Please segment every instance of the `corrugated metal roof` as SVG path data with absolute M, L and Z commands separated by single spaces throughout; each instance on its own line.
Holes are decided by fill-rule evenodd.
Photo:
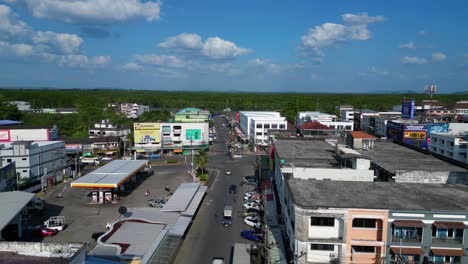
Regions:
M 195 193 L 197 192 L 200 185 L 199 183 L 182 183 L 176 190 L 161 210 L 162 211 L 175 211 L 182 212 L 187 210 L 187 208 L 194 197 Z
M 195 213 L 200 204 L 201 200 L 202 200 L 207 189 L 207 186 L 200 186 L 198 190 L 195 194 L 191 202 L 186 211 L 181 214 L 184 216 L 188 216 L 192 217 Z
M 115 188 L 122 184 L 125 179 L 143 169 L 146 164 L 146 160 L 114 160 L 104 166 L 99 168 L 88 174 L 84 176 L 79 178 L 71 183 L 71 187 L 91 187 L 95 186 L 112 187 L 113 184 Z
M 182 216 L 179 217 L 179 218 L 172 228 L 170 230 L 168 234 L 182 237 L 190 223 L 191 223 L 192 217 Z
M 36 194 L 19 191 L 13 191 L 11 192 L 0 192 L 0 230 L 1 230 L 10 223 L 10 222 L 28 203 Z

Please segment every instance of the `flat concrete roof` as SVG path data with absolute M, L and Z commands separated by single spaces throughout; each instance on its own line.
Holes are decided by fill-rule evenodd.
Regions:
M 322 168 L 340 168 L 340 163 L 336 158 L 335 149 L 329 144 L 323 140 L 318 141 L 314 140 L 308 140 L 301 138 L 296 140 L 292 139 L 285 140 L 281 139 L 274 139 L 274 145 L 280 160 L 289 165 L 299 167 Z
M 195 195 L 200 187 L 200 183 L 183 183 L 178 187 L 161 210 L 161 211 L 168 212 L 172 211 L 181 212 L 186 211 Z
M 374 145 L 374 149 L 359 151 L 363 157 L 369 159 L 378 166 L 393 174 L 397 171 L 447 171 L 451 172 L 458 171 L 468 171 L 463 168 L 437 158 L 429 154 L 425 154 L 395 143 L 387 141 L 376 141 Z
M 1 230 L 10 223 L 13 218 L 30 202 L 35 195 L 36 194 L 19 191 L 14 191 L 10 192 L 0 192 L 0 230 Z
M 71 187 L 108 188 L 116 188 L 123 184 L 128 178 L 134 175 L 143 169 L 146 165 L 146 160 L 114 160 L 109 163 L 89 173 L 84 176 L 77 179 L 71 183 Z
M 468 197 L 468 186 L 464 185 L 428 184 L 404 183 L 374 182 L 329 181 L 315 180 L 304 180 L 295 178 L 287 181 L 294 203 L 305 208 L 352 208 L 375 209 L 404 210 L 430 210 L 453 211 L 464 211 L 468 210 L 468 204 L 465 199 Z

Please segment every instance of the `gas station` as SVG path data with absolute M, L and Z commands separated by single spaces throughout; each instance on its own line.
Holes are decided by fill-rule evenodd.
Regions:
M 125 184 L 131 182 L 136 182 L 137 174 L 147 168 L 147 160 L 115 160 L 79 178 L 71 183 L 71 187 L 80 188 L 89 188 L 93 189 L 91 196 L 91 204 L 104 204 L 115 203 L 119 201 L 119 198 L 115 192 L 121 191 L 125 191 Z

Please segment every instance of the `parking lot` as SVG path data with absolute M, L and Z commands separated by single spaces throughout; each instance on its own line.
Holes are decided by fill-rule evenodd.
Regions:
M 51 216 L 64 216 L 67 226 L 65 230 L 58 233 L 56 236 L 44 238 L 38 237 L 29 237 L 32 241 L 55 242 L 81 242 L 90 241 L 90 246 L 88 251 L 94 247 L 95 242 L 92 238 L 92 233 L 105 231 L 105 227 L 106 223 L 115 219 L 119 216 L 118 209 L 121 205 L 129 208 L 136 207 L 148 207 L 147 202 L 148 198 L 167 197 L 169 193 L 165 189 L 166 185 L 170 187 L 171 192 L 175 190 L 180 183 L 192 182 L 192 177 L 188 174 L 186 164 L 180 165 L 153 166 L 154 174 L 145 178 L 138 182 L 132 191 L 126 196 L 121 197 L 120 203 L 108 205 L 98 204 L 90 204 L 91 199 L 89 195 L 91 189 L 87 188 L 70 188 L 68 183 L 59 186 L 55 189 L 47 194 L 46 200 L 47 204 L 45 210 L 41 213 L 37 213 L 29 219 L 29 225 L 33 226 L 42 224 L 47 219 Z M 144 195 L 148 189 L 152 195 L 148 196 Z M 57 198 L 58 193 L 62 193 L 62 198 Z

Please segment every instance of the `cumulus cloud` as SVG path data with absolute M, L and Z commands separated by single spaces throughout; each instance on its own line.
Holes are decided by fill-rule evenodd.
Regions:
M 12 11 L 10 7 L 0 4 L 0 39 L 23 38 L 27 37 L 31 34 L 32 30 L 26 23 L 18 19 L 17 15 Z
M 5 56 L 11 56 L 25 57 L 29 56 L 33 54 L 33 46 L 26 44 L 10 44 L 6 42 L 2 41 L 0 41 L 0 54 L 4 55 Z
M 111 60 L 109 56 L 101 56 L 89 57 L 84 55 L 78 54 L 70 54 L 66 55 L 60 55 L 55 58 L 58 62 L 59 65 L 63 67 L 78 68 L 87 69 L 104 66 L 110 63 Z
M 443 53 L 439 52 L 435 53 L 432 53 L 432 60 L 436 62 L 441 62 L 445 60 L 447 56 Z
M 39 0 L 9 0 L 10 3 L 15 3 L 19 5 L 26 6 L 30 13 L 35 17 L 62 21 L 67 23 L 90 24 L 108 24 L 124 22 L 141 16 L 150 22 L 158 20 L 160 16 L 160 10 L 161 6 L 160 2 L 136 0 Z
M 237 46 L 235 43 L 216 37 L 210 37 L 203 42 L 202 38 L 198 35 L 193 33 L 183 33 L 174 37 L 170 37 L 165 41 L 158 44 L 159 47 L 165 49 L 170 52 L 184 53 L 196 56 L 203 56 L 207 58 L 220 60 L 223 59 L 232 59 L 249 52 L 251 50 Z
M 203 47 L 203 43 L 201 38 L 199 35 L 191 33 L 182 33 L 182 34 L 172 37 L 170 37 L 165 41 L 158 44 L 159 47 L 162 48 L 168 49 L 172 49 L 176 51 L 193 50 L 197 50 L 202 48 Z
M 126 64 L 125 64 L 121 66 L 121 69 L 125 71 L 143 71 L 143 66 L 140 65 L 136 63 L 131 62 Z
M 165 67 L 178 68 L 182 68 L 186 66 L 186 63 L 182 60 L 175 56 L 169 55 L 168 55 L 146 54 L 144 55 L 136 55 L 135 57 L 137 61 L 141 64 L 160 66 Z
M 399 45 L 399 48 L 402 49 L 416 49 L 416 47 L 414 43 L 414 42 L 411 41 L 407 43 L 403 43 Z
M 404 64 L 425 64 L 427 63 L 427 59 L 413 56 L 404 56 L 400 61 Z
M 207 57 L 215 59 L 225 59 L 234 58 L 249 52 L 249 50 L 244 48 L 239 47 L 232 42 L 224 40 L 218 37 L 209 37 L 205 42 L 201 50 L 201 54 Z
M 71 34 L 57 33 L 49 31 L 45 32 L 39 31 L 33 36 L 33 42 L 37 44 L 45 44 L 53 48 L 60 53 L 68 54 L 77 53 L 79 52 L 81 44 L 83 43 L 83 39 L 77 35 Z
M 256 58 L 257 59 L 250 60 L 248 63 L 249 65 L 268 72 L 276 74 L 281 72 L 281 68 L 279 65 L 275 64 L 270 61 L 266 59 Z
M 323 48 L 325 47 L 334 45 L 338 43 L 355 40 L 365 41 L 371 38 L 371 33 L 368 28 L 368 24 L 381 22 L 386 19 L 382 16 L 370 16 L 366 13 L 360 13 L 358 14 L 343 14 L 342 17 L 344 24 L 332 23 L 328 22 L 321 25 L 310 28 L 307 34 L 301 37 L 301 50 L 306 51 L 313 51 L 317 60 L 321 61 L 324 56 Z

